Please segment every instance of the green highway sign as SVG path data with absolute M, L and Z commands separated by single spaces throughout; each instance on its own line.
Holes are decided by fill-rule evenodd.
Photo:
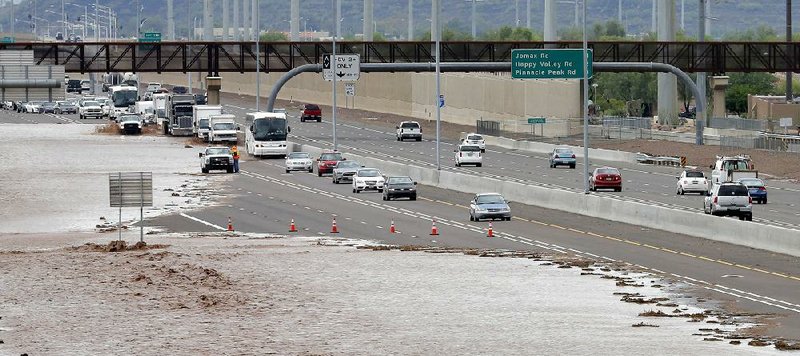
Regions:
M 583 49 L 514 49 L 512 52 L 512 64 L 511 66 L 512 78 L 519 79 L 583 79 L 584 75 L 582 57 Z M 592 78 L 592 61 L 593 57 L 592 50 L 588 50 L 588 78 Z
M 161 42 L 161 33 L 159 32 L 146 32 L 148 33 L 144 33 L 144 36 L 139 38 L 138 41 L 141 42 Z
M 6 36 L 7 37 L 3 37 L 0 41 L 0 43 L 15 43 L 15 39 L 14 37 L 10 37 Z
M 538 117 L 534 118 L 528 118 L 527 121 L 528 124 L 545 124 L 546 122 L 546 118 L 542 117 Z

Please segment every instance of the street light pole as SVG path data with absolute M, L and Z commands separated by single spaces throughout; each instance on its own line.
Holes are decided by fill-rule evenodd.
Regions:
M 338 27 L 339 29 L 339 15 L 338 11 L 337 0 L 332 0 L 333 9 L 334 17 L 333 15 L 334 23 L 334 34 L 332 40 L 332 46 L 331 67 L 333 72 L 332 79 L 332 92 L 333 96 L 332 101 L 332 121 L 333 149 L 337 151 L 336 120 L 336 111 L 337 105 L 336 101 L 337 97 L 336 83 L 337 83 L 335 70 L 337 65 L 336 54 L 336 38 L 339 34 Z
M 435 18 L 436 28 L 436 36 L 435 40 L 436 54 L 436 64 L 435 68 L 436 76 L 436 96 L 435 100 L 436 110 L 436 159 L 437 171 L 441 171 L 440 154 L 440 132 L 441 110 L 441 93 L 440 70 L 440 49 L 441 29 L 440 20 L 441 7 L 440 0 L 433 0 L 434 4 L 434 13 L 431 17 Z
M 254 24 L 256 35 L 255 34 L 256 46 L 256 72 L 257 76 L 256 81 L 256 112 L 260 112 L 260 43 L 260 29 L 259 25 L 260 19 L 259 15 L 260 11 L 259 0 L 254 0 L 255 10 L 256 10 L 254 15 L 255 19 Z
M 583 161 L 584 171 L 584 193 L 589 194 L 589 162 L 588 119 L 588 57 L 586 29 L 586 4 L 589 0 L 583 0 L 583 24 L 582 37 L 583 54 L 582 58 L 583 62 L 583 72 L 584 72 L 582 85 L 583 95 L 583 139 L 584 157 Z

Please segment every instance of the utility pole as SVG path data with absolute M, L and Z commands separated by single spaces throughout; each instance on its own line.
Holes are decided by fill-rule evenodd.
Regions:
M 342 0 L 335 0 L 336 6 L 336 11 L 339 17 L 341 17 L 342 11 Z M 341 19 L 339 19 L 335 21 L 336 26 L 335 27 L 336 29 L 336 33 L 340 35 L 342 34 L 341 27 Z
M 471 33 L 473 41 L 475 39 L 477 34 L 476 29 L 476 13 L 477 1 L 475 0 L 471 0 L 472 4 L 471 5 Z
M 657 23 L 657 0 L 652 0 L 652 4 L 651 25 L 651 32 L 655 34 L 659 33 L 658 32 Z
M 439 27 L 438 24 L 439 19 L 436 15 L 437 3 L 438 0 L 432 0 L 431 2 L 432 6 L 431 15 L 431 40 L 434 41 L 438 36 Z
M 233 0 L 233 22 L 232 20 L 234 30 L 233 33 L 233 41 L 241 41 L 240 28 L 240 17 L 239 8 L 240 0 Z
M 299 0 L 291 0 L 290 17 L 290 41 L 299 41 Z
M 373 27 L 373 0 L 364 0 L 363 19 L 363 41 L 373 41 L 375 29 Z
M 440 49 L 441 33 L 439 24 L 440 22 L 441 9 L 440 0 L 432 0 L 433 9 L 432 18 L 434 18 L 437 27 L 436 32 L 435 44 L 436 48 L 435 57 L 436 55 L 436 63 L 435 67 L 436 75 L 436 97 L 434 101 L 436 108 L 436 159 L 437 171 L 441 171 L 440 154 L 440 133 L 441 111 L 441 107 L 440 102 L 441 98 L 440 61 L 441 63 Z
M 588 115 L 588 69 L 589 65 L 588 60 L 588 50 L 586 24 L 586 0 L 584 0 L 583 7 L 582 46 L 583 48 L 582 63 L 584 75 L 582 81 L 582 90 L 583 96 L 582 100 L 583 122 L 583 165 L 584 170 L 583 174 L 584 186 L 584 194 L 589 194 L 589 152 L 588 129 L 589 124 Z M 576 0 L 576 5 L 578 1 Z
M 707 0 L 698 0 L 698 42 L 701 43 L 705 41 L 706 27 L 705 29 L 706 21 L 706 14 L 705 12 Z M 696 85 L 701 97 L 696 99 L 696 101 L 703 100 L 707 97 L 706 92 L 706 72 L 698 72 L 696 78 Z M 695 124 L 696 125 L 702 125 L 709 126 L 711 115 L 706 115 L 706 122 L 697 122 L 697 118 Z M 700 117 L 701 113 L 696 112 L 696 118 Z M 700 136 L 698 140 L 702 140 L 702 135 L 698 135 Z
M 526 28 L 531 29 L 531 0 L 527 0 L 526 7 Z
M 519 27 L 520 22 L 519 11 L 519 0 L 515 0 L 515 27 Z
M 786 39 L 787 43 L 792 41 L 792 31 L 793 33 L 792 24 L 792 0 L 786 0 Z M 789 103 L 793 102 L 792 72 L 787 70 L 786 75 L 786 99 Z
M 710 37 L 712 36 L 711 27 L 712 14 L 711 1 L 705 0 L 704 0 L 705 6 L 705 31 L 706 35 Z
M 544 41 L 557 41 L 557 30 L 555 21 L 556 19 L 556 0 L 545 0 L 544 7 L 544 29 L 543 33 L 544 37 Z
M 685 24 L 684 19 L 685 21 L 685 0 L 681 0 L 681 20 L 680 18 L 681 24 L 681 30 L 684 31 L 685 31 Z
M 228 12 L 229 5 L 228 0 L 223 0 L 222 3 L 222 41 L 226 41 L 230 40 L 229 33 L 229 10 Z
M 413 15 L 413 0 L 408 0 L 408 33 L 407 40 L 411 42 L 414 38 L 414 34 Z
M 168 19 L 167 38 L 174 41 L 176 36 L 175 35 L 175 29 L 174 6 L 174 0 L 167 0 L 167 15 Z
M 62 19 L 63 30 L 62 34 L 66 39 L 68 35 L 67 32 L 67 25 L 65 9 L 65 1 L 63 0 L 61 1 Z
M 253 39 L 257 41 L 260 39 L 260 33 L 258 30 L 258 19 L 256 15 L 258 6 L 258 0 L 252 0 L 251 2 L 252 6 L 251 11 L 251 21 L 252 19 L 251 27 L 253 31 Z
M 623 0 L 618 0 L 618 21 L 621 25 L 623 22 L 623 9 L 622 5 Z
M 260 18 L 259 17 L 260 5 L 258 0 L 253 0 L 253 5 L 255 9 L 254 14 L 254 20 L 256 32 L 256 38 L 255 36 L 256 46 L 256 72 L 257 76 L 256 81 L 256 112 L 260 111 L 260 66 L 260 29 L 258 26 Z
M 339 15 L 337 4 L 338 0 L 333 0 L 334 24 L 333 28 L 334 32 L 332 39 L 332 44 L 331 67 L 333 71 L 332 80 L 332 131 L 333 149 L 337 151 L 336 118 L 336 111 L 337 105 L 336 101 L 337 97 L 337 91 L 336 68 L 337 64 L 336 51 L 336 39 L 339 35 L 338 31 Z

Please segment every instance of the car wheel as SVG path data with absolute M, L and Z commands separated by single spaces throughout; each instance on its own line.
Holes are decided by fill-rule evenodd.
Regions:
M 622 187 L 617 187 L 619 188 L 615 188 L 616 193 L 617 192 L 621 192 L 622 191 Z
M 356 194 L 360 193 L 360 190 L 359 189 L 355 189 L 355 193 L 358 193 Z
M 379 194 L 380 193 L 383 193 L 384 190 L 382 189 L 378 189 Z
M 420 142 L 421 141 L 421 137 L 415 139 L 417 140 L 415 141 Z
M 338 184 L 338 182 L 334 177 L 332 180 L 333 185 L 334 184 Z
M 482 163 L 478 163 L 477 162 L 476 167 L 482 167 Z
M 202 173 L 207 173 L 205 174 L 209 173 L 209 170 L 207 168 L 201 168 Z
M 765 198 L 760 202 L 763 204 L 767 204 L 767 198 Z
M 455 164 L 456 167 L 460 167 L 460 165 L 457 161 Z
M 575 169 L 576 167 L 576 165 L 574 164 L 572 164 L 569 166 L 571 169 Z
M 233 167 L 228 167 L 226 170 L 227 173 L 233 173 L 234 171 Z
M 471 213 L 469 216 L 469 221 L 474 221 L 474 218 Z
M 84 118 L 83 114 L 82 116 L 81 114 L 79 117 L 80 120 L 83 120 Z
M 396 138 L 396 142 L 397 140 L 398 142 L 402 140 L 401 139 L 398 135 Z
M 318 173 L 318 177 L 322 177 L 322 172 L 318 170 L 317 175 Z
M 743 215 L 742 215 L 738 216 L 738 217 L 740 221 L 744 221 L 745 220 L 745 216 Z
M 680 195 L 684 195 L 685 193 L 682 188 L 679 188 L 678 190 L 678 194 Z
M 291 172 L 289 171 L 291 170 L 287 169 L 285 171 L 287 174 Z
M 708 195 L 708 191 L 704 191 L 701 193 L 703 196 L 707 196 Z
M 309 168 L 311 169 L 308 169 L 308 173 L 313 173 L 313 168 Z
M 506 221 L 511 221 L 512 217 L 508 217 L 507 216 Z
M 752 221 L 752 214 L 748 214 L 747 216 L 746 214 L 745 220 L 748 221 Z
M 418 196 L 414 195 L 410 197 L 410 200 L 414 201 L 418 198 L 416 197 Z

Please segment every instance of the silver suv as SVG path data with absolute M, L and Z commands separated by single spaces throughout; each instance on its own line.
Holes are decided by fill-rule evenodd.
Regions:
M 752 221 L 752 199 L 749 194 L 748 188 L 744 184 L 738 183 L 725 182 L 720 184 L 715 184 L 704 200 L 704 213 L 709 214 L 723 216 L 738 216 L 740 220 Z

